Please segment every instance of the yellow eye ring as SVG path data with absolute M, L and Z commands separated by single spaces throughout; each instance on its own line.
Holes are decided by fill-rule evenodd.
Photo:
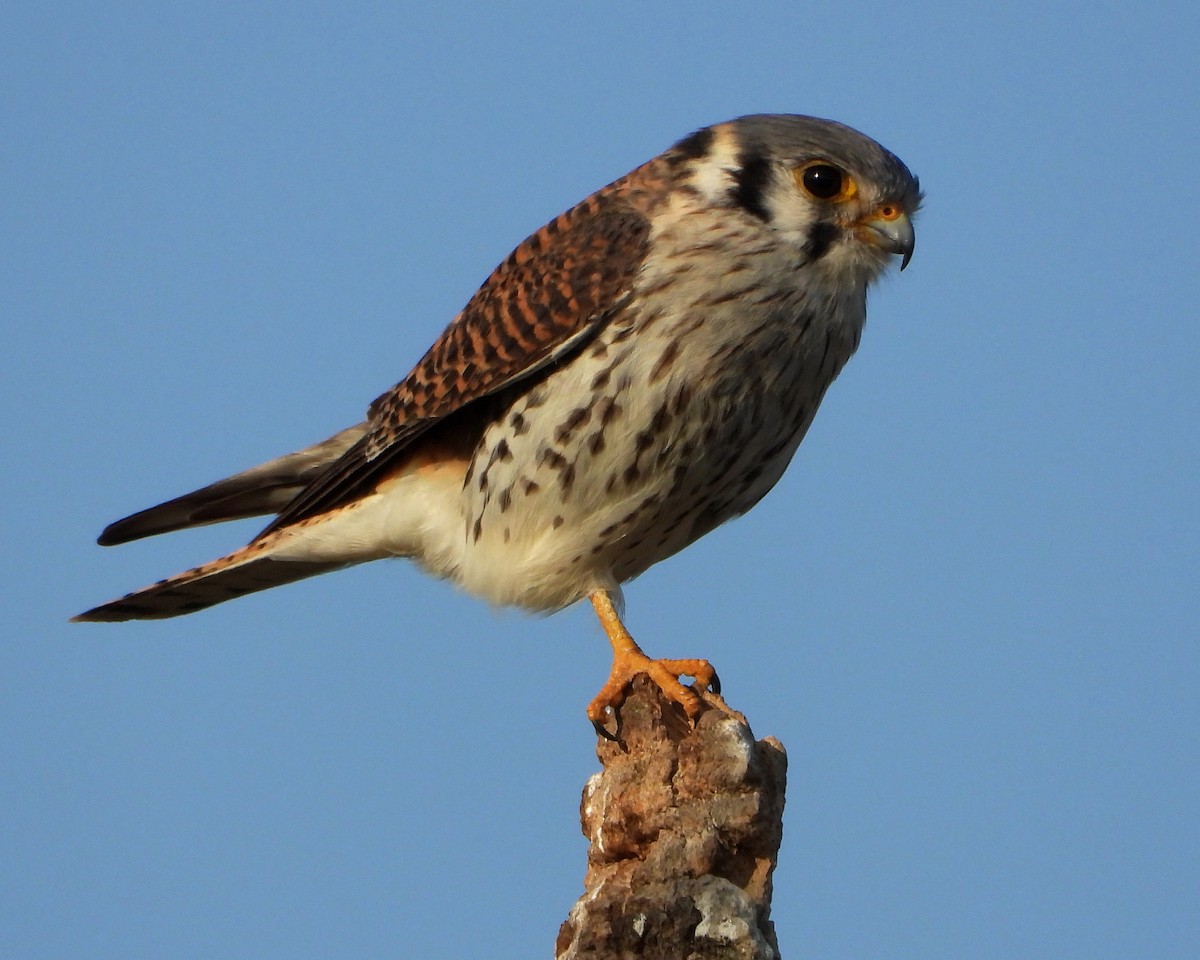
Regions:
M 857 191 L 857 185 L 853 177 L 839 167 L 825 160 L 814 160 L 795 169 L 792 173 L 797 184 L 806 194 L 815 199 L 828 202 L 842 202 L 854 196 Z

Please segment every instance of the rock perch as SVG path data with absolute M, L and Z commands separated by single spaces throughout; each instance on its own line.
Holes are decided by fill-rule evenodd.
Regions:
M 707 709 L 691 730 L 678 707 L 666 702 L 656 688 L 639 677 L 622 709 L 621 744 L 601 741 L 597 752 L 604 769 L 585 785 L 581 807 L 582 830 L 590 842 L 585 890 L 559 931 L 556 960 L 623 960 L 627 958 L 777 960 L 779 953 L 770 914 L 772 879 L 782 833 L 786 762 L 783 746 L 771 737 L 757 742 L 743 717 L 726 709 Z

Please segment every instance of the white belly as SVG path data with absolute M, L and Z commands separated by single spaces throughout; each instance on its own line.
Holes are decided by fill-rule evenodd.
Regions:
M 844 325 L 784 317 L 732 339 L 721 328 L 726 319 L 716 310 L 681 338 L 679 325 L 659 319 L 624 339 L 622 326 L 610 327 L 580 355 L 516 402 L 486 433 L 463 488 L 462 555 L 453 576 L 467 589 L 498 603 L 550 610 L 571 603 L 599 587 L 614 588 L 755 504 L 778 480 L 811 422 L 820 399 L 857 342 L 859 323 Z

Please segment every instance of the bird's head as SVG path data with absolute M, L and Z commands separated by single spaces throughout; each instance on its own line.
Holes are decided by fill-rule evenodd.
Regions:
M 915 238 L 912 220 L 923 199 L 918 180 L 898 158 L 875 141 L 853 129 L 833 121 L 797 115 L 752 115 L 704 129 L 681 142 L 675 148 L 691 167 L 691 183 L 714 204 L 735 208 L 761 223 L 801 253 L 801 264 L 860 277 L 867 282 L 879 274 L 894 255 L 900 256 L 902 270 L 914 254 Z

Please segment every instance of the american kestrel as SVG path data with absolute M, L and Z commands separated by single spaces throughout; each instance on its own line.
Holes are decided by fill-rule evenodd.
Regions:
M 368 560 L 401 556 L 493 603 L 549 612 L 588 597 L 615 651 L 611 676 L 587 712 L 601 734 L 633 675 L 646 672 L 693 720 L 703 707 L 698 691 L 717 684 L 706 660 L 651 660 L 636 644 L 619 617 L 620 585 L 756 504 L 783 474 L 828 387 L 860 342 L 868 287 L 896 254 L 905 268 L 915 247 L 911 220 L 922 199 L 918 181 L 897 157 L 863 134 L 836 122 L 797 115 L 752 115 L 699 130 L 557 217 L 522 243 L 500 264 L 406 378 L 370 405 L 366 421 L 322 442 L 111 524 L 98 539 L 105 546 L 192 526 L 264 514 L 277 516 L 247 547 L 88 611 L 75 620 L 98 621 L 162 618 L 189 613 L 232 598 Z

